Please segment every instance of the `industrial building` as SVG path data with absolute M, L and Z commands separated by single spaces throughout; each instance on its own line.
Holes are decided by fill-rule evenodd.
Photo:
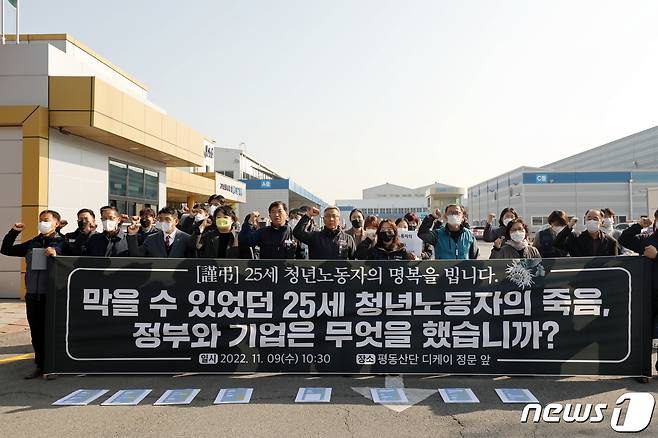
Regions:
M 61 232 L 73 232 L 77 222 L 76 212 L 81 208 L 90 208 L 97 212 L 102 205 L 115 205 L 121 213 L 135 214 L 143 207 L 161 208 L 166 205 L 179 206 L 207 200 L 211 194 L 220 193 L 235 204 L 244 200 L 245 184 L 214 172 L 214 142 L 173 117 L 149 100 L 147 86 L 68 34 L 20 35 L 20 44 L 15 44 L 15 36 L 7 36 L 7 44 L 0 45 L 0 146 L 4 153 L 0 165 L 0 224 L 7 230 L 18 221 L 27 225 L 20 238 L 27 239 L 37 235 L 38 212 L 45 209 L 57 210 L 69 224 Z M 0 256 L 0 298 L 17 298 L 24 285 L 25 264 L 20 258 Z
M 366 216 L 373 215 L 382 218 L 398 218 L 409 212 L 415 212 L 420 218 L 424 218 L 428 212 L 433 211 L 438 208 L 442 209 L 449 204 L 463 204 L 466 189 L 436 182 L 432 184 L 415 188 L 410 188 L 388 183 L 364 189 L 362 193 L 362 199 L 345 199 L 337 200 L 336 204 L 341 211 L 341 218 L 349 225 L 349 214 L 352 209 L 357 208 L 362 210 Z
M 580 219 L 581 225 L 586 211 L 591 208 L 611 208 L 617 213 L 616 222 L 634 221 L 641 215 L 653 215 L 658 203 L 652 189 L 658 186 L 658 126 L 646 130 L 546 165 L 542 167 L 520 167 L 468 188 L 468 203 L 470 223 L 483 226 L 489 212 L 498 214 L 504 207 L 514 207 L 529 224 L 532 231 L 536 231 L 547 224 L 547 216 L 555 209 L 563 210 L 569 215 Z
M 326 202 L 289 178 L 284 177 L 247 154 L 243 149 L 216 147 L 214 152 L 215 156 L 215 170 L 219 173 L 232 178 L 238 178 L 246 187 L 244 203 L 240 205 L 239 214 L 242 218 L 252 211 L 258 211 L 263 216 L 267 216 L 268 207 L 274 201 L 284 201 L 291 210 L 303 206 L 314 206 L 321 209 L 327 206 Z

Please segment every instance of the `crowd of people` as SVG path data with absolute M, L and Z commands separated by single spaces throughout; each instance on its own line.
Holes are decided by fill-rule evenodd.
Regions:
M 421 221 L 414 211 L 396 219 L 365 216 L 361 210 L 355 208 L 349 215 L 350 229 L 341 226 L 341 211 L 336 207 L 324 208 L 321 227 L 316 220 L 321 212 L 317 207 L 303 207 L 289 211 L 287 205 L 281 201 L 271 202 L 266 218 L 258 212 L 251 212 L 240 222 L 233 209 L 225 203 L 223 197 L 213 195 L 206 202 L 181 211 L 167 206 L 156 212 L 150 208 L 143 208 L 136 217 L 122 214 L 113 206 L 101 207 L 98 219 L 94 210 L 83 208 L 77 212 L 77 229 L 64 235 L 61 230 L 69 223 L 53 210 L 44 210 L 39 214 L 38 235 L 15 245 L 16 240 L 26 225 L 16 222 L 3 239 L 0 254 L 26 258 L 26 305 L 37 367 L 27 378 L 42 376 L 45 329 L 45 301 L 48 288 L 48 276 L 36 259 L 61 255 L 103 257 L 209 258 L 359 260 L 460 260 L 477 259 L 480 254 L 477 241 L 469 225 L 466 209 L 462 205 L 453 204 L 429 214 Z M 610 209 L 589 209 L 584 217 L 585 231 L 576 231 L 577 218 L 569 219 L 564 211 L 557 210 L 550 213 L 547 228 L 538 232 L 532 240 L 527 224 L 513 208 L 504 208 L 495 226 L 496 214 L 489 214 L 483 240 L 493 243 L 490 259 L 542 258 L 627 255 L 637 254 L 656 261 L 658 242 L 656 230 L 658 210 L 652 220 L 645 216 L 621 233 L 613 228 L 615 213 Z M 419 254 L 407 249 L 400 239 L 400 231 L 416 231 L 423 244 Z M 658 264 L 654 264 L 654 288 L 658 288 Z

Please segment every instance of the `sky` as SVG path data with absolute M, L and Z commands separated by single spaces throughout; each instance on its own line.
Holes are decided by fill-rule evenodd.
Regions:
M 522 165 L 539 166 L 657 125 L 658 115 L 658 1 L 632 1 L 414 0 L 405 2 L 382 0 L 173 1 L 167 0 L 21 0 L 21 33 L 68 33 L 148 85 L 150 100 L 221 146 L 235 148 L 245 142 L 248 154 L 326 200 L 360 198 L 362 189 L 387 182 L 412 187 L 438 182 L 467 187 Z M 13 13 L 7 5 L 7 31 L 13 31 Z

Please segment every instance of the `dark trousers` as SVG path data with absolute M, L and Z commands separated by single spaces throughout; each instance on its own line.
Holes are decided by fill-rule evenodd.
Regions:
M 35 362 L 37 367 L 43 369 L 44 363 L 45 336 L 46 314 L 46 295 L 40 294 L 27 293 L 25 297 L 27 317 L 31 333 L 31 338 L 32 344 L 35 354 Z

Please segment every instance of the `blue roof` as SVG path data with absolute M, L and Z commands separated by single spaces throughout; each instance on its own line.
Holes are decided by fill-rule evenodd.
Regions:
M 243 179 L 239 181 L 245 182 L 247 190 L 264 190 L 287 189 L 309 200 L 323 208 L 329 204 L 306 189 L 302 186 L 289 179 Z
M 564 184 L 587 183 L 628 183 L 632 177 L 631 172 L 626 171 L 618 172 L 599 172 L 580 171 L 576 172 L 523 172 L 523 184 Z

